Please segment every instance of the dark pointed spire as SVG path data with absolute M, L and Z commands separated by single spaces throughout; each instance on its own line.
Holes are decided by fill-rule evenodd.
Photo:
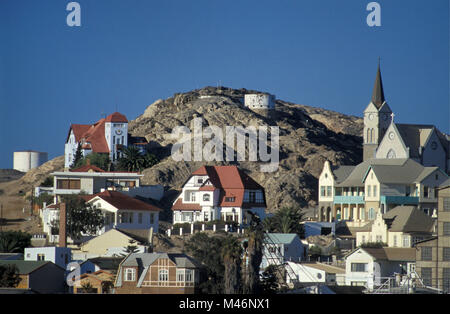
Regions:
M 375 104 L 375 106 L 379 109 L 385 101 L 385 100 L 382 81 L 380 67 L 380 62 L 379 60 L 378 67 L 378 68 L 375 82 L 371 101 Z

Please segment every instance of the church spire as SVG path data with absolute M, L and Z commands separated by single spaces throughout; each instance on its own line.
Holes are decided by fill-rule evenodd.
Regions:
M 378 67 L 378 68 L 375 82 L 372 97 L 372 103 L 379 109 L 385 101 L 385 100 L 382 81 L 380 67 L 380 62 L 379 60 Z

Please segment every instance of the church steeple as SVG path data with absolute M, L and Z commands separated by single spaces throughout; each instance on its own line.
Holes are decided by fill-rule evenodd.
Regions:
M 382 106 L 385 101 L 381 74 L 380 67 L 380 61 L 378 64 L 378 68 L 375 82 L 371 101 L 378 109 Z

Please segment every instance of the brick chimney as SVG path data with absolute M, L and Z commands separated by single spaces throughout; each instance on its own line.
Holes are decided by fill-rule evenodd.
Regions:
M 66 207 L 66 203 L 60 203 L 60 207 L 59 205 L 60 211 L 59 216 L 60 221 L 59 226 L 59 247 L 66 247 L 67 245 L 67 241 L 66 224 L 67 216 Z

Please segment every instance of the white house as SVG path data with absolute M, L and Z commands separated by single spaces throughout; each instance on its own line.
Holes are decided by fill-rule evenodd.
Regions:
M 159 208 L 155 206 L 132 197 L 122 192 L 108 190 L 92 195 L 81 195 L 80 197 L 93 206 L 99 209 L 103 212 L 105 219 L 103 228 L 96 235 L 100 235 L 113 228 L 134 229 L 143 229 L 148 230 L 152 227 L 154 232 L 158 232 L 159 220 Z M 47 206 L 41 210 L 40 214 L 44 232 L 48 235 L 49 243 L 55 243 L 59 241 L 58 227 L 59 215 L 59 203 L 55 203 Z
M 134 229 L 148 229 L 153 228 L 153 232 L 158 232 L 159 220 L 159 211 L 162 209 L 117 191 L 112 191 L 106 190 L 106 191 L 90 196 L 82 196 L 86 201 L 94 207 L 102 210 L 105 217 L 105 225 L 99 233 L 99 235 L 113 228 Z
M 414 248 L 358 248 L 345 257 L 346 263 L 346 274 L 345 281 L 347 286 L 365 286 L 369 291 L 381 285 L 385 278 L 392 277 L 397 274 L 408 275 L 414 271 L 415 265 L 416 253 Z
M 25 248 L 24 255 L 24 261 L 50 261 L 64 269 L 66 269 L 67 264 L 69 264 L 72 260 L 72 253 L 70 248 L 64 247 L 35 247 L 31 248 Z
M 54 172 L 50 174 L 54 177 L 53 194 L 57 203 L 60 195 L 77 194 L 83 193 L 86 194 L 93 194 L 98 193 L 105 189 L 123 190 L 128 191 L 132 189 L 140 187 L 140 179 L 144 175 L 133 172 L 107 172 L 93 165 L 88 164 L 77 169 L 70 171 Z
M 265 218 L 266 201 L 265 199 L 264 188 L 242 171 L 235 166 L 204 166 L 193 172 L 189 178 L 183 186 L 182 191 L 178 197 L 174 202 L 172 207 L 173 215 L 173 223 L 192 223 L 197 221 L 204 222 L 215 220 L 223 220 L 229 222 L 235 222 L 242 226 L 248 223 L 245 213 L 248 210 L 258 215 L 261 220 Z
M 287 283 L 291 283 L 294 280 L 299 283 L 304 284 L 312 284 L 335 285 L 345 285 L 345 269 L 338 267 L 321 263 L 316 262 L 308 263 L 304 262 L 300 263 L 292 262 L 287 262 L 286 271 L 290 273 L 287 277 Z
M 263 247 L 263 256 L 261 264 L 261 269 L 265 269 L 268 265 L 280 265 L 286 262 L 290 261 L 295 262 L 299 262 L 303 260 L 306 253 L 306 247 L 302 243 L 300 239 L 297 234 L 270 233 L 266 233 L 264 238 Z

